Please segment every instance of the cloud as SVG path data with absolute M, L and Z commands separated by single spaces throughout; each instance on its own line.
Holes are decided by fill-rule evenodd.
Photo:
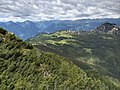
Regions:
M 59 20 L 70 19 L 74 20 L 75 19 L 98 18 L 120 18 L 120 0 L 1 0 L 0 3 L 0 21 L 7 21 L 11 20 L 16 21 L 33 20 L 31 21 L 49 20 L 55 20 L 55 19 Z

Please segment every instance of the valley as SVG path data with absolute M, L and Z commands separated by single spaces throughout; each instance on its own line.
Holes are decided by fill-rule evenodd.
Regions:
M 56 54 L 67 57 L 68 58 L 74 63 L 78 66 L 85 70 L 90 70 L 95 69 L 99 71 L 101 73 L 105 75 L 111 76 L 115 78 L 120 79 L 119 77 L 120 75 L 120 61 L 119 57 L 120 53 L 120 32 L 120 28 L 113 24 L 107 23 L 104 24 L 96 28 L 95 30 L 91 31 L 70 31 L 62 30 L 64 31 L 59 31 L 49 34 L 40 34 L 28 40 L 31 43 L 39 49 L 44 51 L 56 53 Z M 110 27 L 108 31 L 105 32 L 104 30 L 107 30 L 108 27 Z M 115 30 L 113 30 L 114 28 Z M 116 29 L 115 28 L 116 26 Z M 112 33 L 109 33 L 110 32 Z

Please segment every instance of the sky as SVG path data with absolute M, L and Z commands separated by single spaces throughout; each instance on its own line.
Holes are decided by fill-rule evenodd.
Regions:
M 0 21 L 23 21 L 28 20 L 33 21 L 50 20 L 71 20 L 82 19 L 86 19 L 91 18 L 89 19 L 102 18 L 120 18 L 120 0 L 0 0 Z

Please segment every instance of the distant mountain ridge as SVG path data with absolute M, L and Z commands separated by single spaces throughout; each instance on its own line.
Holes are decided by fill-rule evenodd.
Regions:
M 73 20 L 58 20 L 44 21 L 34 22 L 30 21 L 20 22 L 11 22 L 13 21 L 5 22 L 0 22 L 0 27 L 2 27 L 7 30 L 14 33 L 19 37 L 25 40 L 34 36 L 40 33 L 50 33 L 60 30 L 76 30 L 74 31 L 83 30 L 93 30 L 98 26 L 105 22 L 114 23 L 118 25 L 119 27 L 120 25 L 120 18 L 116 19 L 112 19 L 113 18 L 109 19 L 86 19 L 71 21 Z

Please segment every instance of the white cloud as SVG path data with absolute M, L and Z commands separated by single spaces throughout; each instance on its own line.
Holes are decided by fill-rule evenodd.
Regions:
M 0 0 L 0 21 L 10 21 L 8 20 L 17 21 L 32 20 L 34 21 L 54 19 L 61 19 L 59 20 L 66 19 L 70 19 L 75 20 L 73 19 L 90 18 L 120 18 L 120 0 Z

